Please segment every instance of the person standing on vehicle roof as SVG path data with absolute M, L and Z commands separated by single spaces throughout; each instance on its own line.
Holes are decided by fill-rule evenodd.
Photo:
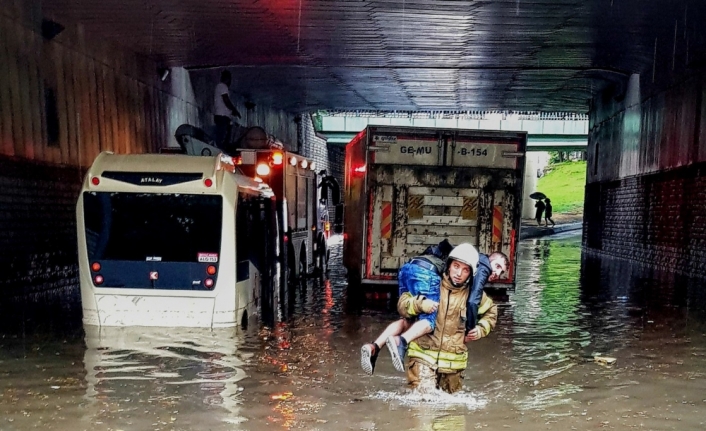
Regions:
M 215 86 L 214 97 L 214 121 L 216 128 L 215 138 L 217 148 L 224 149 L 231 133 L 232 127 L 230 114 L 240 119 L 241 115 L 230 99 L 229 90 L 232 80 L 231 74 L 227 69 L 221 72 L 220 82 Z

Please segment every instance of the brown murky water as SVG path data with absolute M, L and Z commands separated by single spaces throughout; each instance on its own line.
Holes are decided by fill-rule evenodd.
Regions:
M 661 294 L 660 285 L 650 284 L 633 273 L 611 272 L 599 262 L 587 262 L 581 272 L 580 236 L 521 242 L 517 289 L 502 301 L 497 331 L 472 345 L 464 392 L 454 395 L 409 393 L 403 375 L 394 371 L 386 351 L 382 353 L 374 377 L 365 376 L 359 368 L 359 346 L 370 340 L 396 315 L 391 310 L 374 303 L 359 311 L 347 298 L 343 271 L 335 266 L 328 282 L 313 281 L 299 288 L 292 319 L 271 329 L 258 327 L 242 330 L 111 329 L 99 331 L 37 331 L 23 335 L 7 334 L 0 338 L 0 430 L 253 430 L 276 429 L 339 430 L 469 430 L 473 429 L 578 430 L 609 429 L 706 430 L 706 334 L 690 295 Z M 611 367 L 593 361 L 597 354 L 618 359 Z M 340 259 L 337 247 L 332 259 Z

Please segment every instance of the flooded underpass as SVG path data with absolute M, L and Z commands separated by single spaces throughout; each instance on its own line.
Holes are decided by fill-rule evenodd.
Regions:
M 330 281 L 310 280 L 297 288 L 291 318 L 271 328 L 252 325 L 248 330 L 122 329 L 83 330 L 79 329 L 48 329 L 4 334 L 0 340 L 0 430 L 233 430 L 296 429 L 319 430 L 468 430 L 473 429 L 580 430 L 607 429 L 698 430 L 706 427 L 706 328 L 689 290 L 641 279 L 632 272 L 587 259 L 581 269 L 581 236 L 571 235 L 541 240 L 526 240 L 520 244 L 517 287 L 499 300 L 500 313 L 496 330 L 489 337 L 471 343 L 464 390 L 452 396 L 440 393 L 409 393 L 404 375 L 395 371 L 386 351 L 381 352 L 374 376 L 366 376 L 359 367 L 360 344 L 371 341 L 397 315 L 385 300 L 369 301 L 363 309 L 347 297 L 345 274 L 340 267 L 340 244 L 333 245 Z M 612 365 L 602 362 L 604 357 L 616 359 Z

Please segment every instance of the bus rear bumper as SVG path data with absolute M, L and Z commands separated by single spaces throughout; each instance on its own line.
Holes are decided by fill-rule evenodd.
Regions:
M 83 325 L 121 327 L 138 326 L 165 327 L 231 327 L 236 325 L 237 310 L 233 307 L 230 311 L 221 309 L 218 313 L 214 312 L 215 301 L 214 297 L 202 298 L 195 297 L 151 296 L 102 294 L 95 294 L 95 301 L 96 309 L 83 307 Z

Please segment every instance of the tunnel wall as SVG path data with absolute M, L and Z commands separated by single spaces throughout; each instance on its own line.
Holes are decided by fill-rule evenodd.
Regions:
M 589 124 L 588 168 L 585 204 L 584 247 L 589 254 L 606 255 L 635 262 L 650 268 L 657 268 L 701 279 L 706 278 L 706 144 L 704 134 L 704 75 L 694 76 L 664 90 L 643 96 L 647 91 L 637 75 L 632 75 L 622 91 L 613 88 L 593 100 Z
M 49 41 L 41 35 L 41 17 L 33 2 L 4 2 L 0 21 L 0 160 L 0 317 L 15 316 L 18 310 L 36 315 L 51 314 L 41 310 L 47 307 L 54 311 L 78 306 L 77 254 L 75 219 L 75 205 L 83 175 L 99 152 L 106 150 L 122 153 L 154 152 L 172 139 L 173 128 L 186 121 L 199 124 L 205 112 L 195 104 L 187 73 L 184 69 L 174 69 L 166 81 L 160 81 L 155 62 L 92 39 L 83 33 L 81 27 L 66 25 L 65 30 Z
M 298 151 L 298 126 L 295 113 L 274 109 L 263 103 L 249 97 L 250 89 L 237 80 L 237 74 L 233 73 L 233 80 L 230 87 L 231 101 L 241 114 L 241 118 L 235 120 L 242 126 L 247 127 L 258 126 L 263 127 L 266 131 L 281 140 L 287 149 L 293 151 Z M 213 95 L 215 87 L 220 80 L 220 75 L 224 68 L 214 68 L 207 70 L 196 70 L 190 71 L 191 82 L 195 90 L 196 98 L 200 106 L 206 107 L 209 113 L 204 120 L 204 126 L 207 131 L 213 130 L 214 124 L 213 117 L 210 113 L 213 109 L 214 100 Z M 248 109 L 247 102 L 251 103 Z
M 157 62 L 84 34 L 82 27 L 63 23 L 65 30 L 49 41 L 41 35 L 40 2 L 0 0 L 0 293 L 0 319 L 51 315 L 69 310 L 80 313 L 77 265 L 75 206 L 83 175 L 99 152 L 106 150 L 122 153 L 157 152 L 161 147 L 177 145 L 172 133 L 180 124 L 189 123 L 208 129 L 212 124 L 212 91 L 216 81 L 206 85 L 209 94 L 200 94 L 191 73 L 182 68 L 172 68 L 164 81 L 160 79 Z M 260 125 L 297 150 L 311 147 L 319 166 L 327 167 L 327 159 L 314 148 L 313 127 L 308 125 L 301 144 L 295 114 L 269 108 L 263 105 L 247 111 L 242 100 L 237 100 L 247 125 Z

